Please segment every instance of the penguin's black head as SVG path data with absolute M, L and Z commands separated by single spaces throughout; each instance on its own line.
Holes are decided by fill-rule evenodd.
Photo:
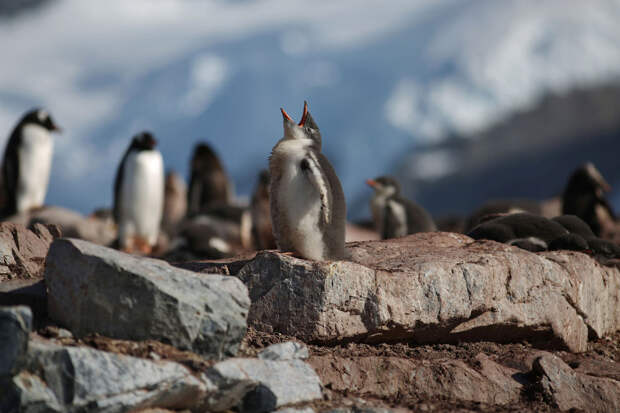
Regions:
M 194 147 L 193 159 L 196 160 L 200 159 L 205 162 L 210 162 L 216 160 L 217 156 L 215 152 L 211 147 L 211 146 L 206 143 L 199 143 Z
M 308 105 L 307 101 L 304 101 L 304 106 L 302 118 L 297 125 L 282 107 L 281 110 L 283 116 L 284 130 L 284 139 L 309 139 L 313 141 L 313 146 L 319 150 L 321 150 L 322 140 L 321 134 L 318 126 L 308 110 Z
M 151 133 L 147 131 L 144 131 L 134 136 L 133 141 L 132 139 L 131 149 L 136 150 L 152 150 L 156 147 L 157 143 L 156 139 L 155 139 Z
M 605 192 L 609 192 L 611 188 L 601 174 L 592 163 L 588 162 L 575 170 L 569 179 L 563 196 L 571 195 L 573 196 L 577 195 L 594 194 L 598 199 L 602 198 Z
M 21 125 L 30 124 L 35 124 L 41 126 L 49 131 L 53 131 L 60 132 L 61 128 L 57 126 L 49 113 L 45 109 L 37 108 L 32 110 L 25 114 L 20 122 Z
M 366 183 L 374 189 L 377 194 L 383 194 L 388 196 L 400 194 L 400 185 L 394 177 L 390 176 L 382 176 L 377 178 L 367 180 Z

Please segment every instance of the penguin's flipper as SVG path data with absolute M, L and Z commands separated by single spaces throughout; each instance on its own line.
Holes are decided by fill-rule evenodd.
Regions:
M 310 154 L 304 158 L 301 163 L 301 170 L 315 188 L 319 194 L 321 205 L 321 215 L 324 224 L 330 224 L 329 190 L 327 181 L 321 172 L 320 166 L 318 160 Z

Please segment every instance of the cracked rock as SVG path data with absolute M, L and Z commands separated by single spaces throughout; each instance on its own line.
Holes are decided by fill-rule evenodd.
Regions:
M 220 358 L 235 355 L 246 330 L 246 318 L 250 303 L 246 288 L 237 278 L 219 275 L 199 274 L 174 267 L 160 260 L 136 257 L 84 241 L 72 239 L 60 239 L 53 243 L 47 258 L 45 276 L 48 289 L 48 311 L 50 317 L 79 337 L 93 332 L 113 338 L 136 340 L 156 339 L 185 350 L 191 350 L 207 358 Z
M 269 251 L 259 253 L 252 261 L 227 264 L 248 286 L 252 303 L 248 321 L 260 330 L 295 336 L 305 342 L 330 343 L 354 339 L 371 343 L 406 339 L 420 344 L 444 342 L 479 341 L 513 342 L 525 339 L 546 346 L 579 352 L 586 350 L 588 335 L 600 337 L 620 329 L 620 271 L 616 268 L 602 266 L 584 253 L 565 251 L 534 253 L 491 241 L 475 241 L 464 235 L 438 232 L 417 234 L 398 239 L 348 243 L 352 261 L 313 262 Z

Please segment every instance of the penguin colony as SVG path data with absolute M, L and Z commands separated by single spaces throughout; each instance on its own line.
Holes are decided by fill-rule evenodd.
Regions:
M 158 254 L 158 250 L 188 249 L 211 258 L 223 257 L 244 250 L 278 249 L 285 253 L 306 259 L 323 261 L 345 259 L 346 202 L 340 181 L 331 163 L 323 153 L 321 132 L 305 101 L 301 119 L 297 124 L 283 108 L 283 137 L 275 144 L 268 159 L 268 170 L 261 171 L 248 208 L 234 204 L 234 186 L 216 152 L 205 141 L 196 145 L 191 159 L 189 187 L 174 171 L 165 175 L 163 158 L 154 136 L 145 130 L 132 138 L 117 168 L 113 191 L 112 210 L 98 209 L 93 219 L 113 219 L 117 230 L 116 247 L 127 252 L 141 254 Z M 586 252 L 603 261 L 620 259 L 620 247 L 609 239 L 617 235 L 617 219 L 605 195 L 611 188 L 593 164 L 586 163 L 575 170 L 569 178 L 561 198 L 561 215 L 547 218 L 540 203 L 526 200 L 496 200 L 483 205 L 470 216 L 463 229 L 471 238 L 494 240 L 534 252 L 564 249 Z M 54 142 L 52 133 L 61 131 L 46 109 L 35 109 L 22 116 L 10 135 L 3 155 L 1 196 L 2 216 L 7 219 L 43 208 L 50 176 Z M 389 175 L 366 180 L 373 191 L 369 204 L 373 228 L 381 239 L 401 237 L 415 233 L 437 231 L 437 226 L 430 214 L 420 205 L 402 196 L 399 182 Z M 241 247 L 235 249 L 235 239 Z

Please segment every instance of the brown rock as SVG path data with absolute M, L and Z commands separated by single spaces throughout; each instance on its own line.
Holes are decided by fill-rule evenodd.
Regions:
M 342 358 L 331 355 L 312 357 L 309 361 L 321 378 L 323 385 L 335 391 L 348 391 L 358 394 L 382 398 L 387 398 L 402 394 L 412 394 L 425 399 L 443 398 L 499 405 L 503 405 L 519 400 L 522 386 L 512 376 L 517 372 L 494 362 L 482 353 L 476 357 L 481 367 L 477 371 L 460 360 L 439 359 L 433 360 L 418 360 L 395 357 L 377 357 Z
M 23 280 L 37 278 L 42 276 L 44 262 L 51 242 L 60 235 L 58 228 L 51 226 L 45 226 L 41 224 L 37 224 L 33 225 L 32 229 L 28 229 L 23 225 L 6 222 L 0 222 L 0 282 L 15 279 L 21 279 Z
M 557 356 L 550 354 L 545 354 L 534 361 L 534 371 L 541 376 L 539 383 L 545 397 L 558 406 L 561 410 L 578 409 L 591 412 L 605 412 L 620 411 L 620 382 L 607 378 L 595 377 L 575 372 Z
M 273 252 L 260 252 L 254 260 L 236 266 L 230 263 L 225 268 L 234 271 L 248 285 L 252 303 L 248 321 L 258 329 L 295 336 L 307 342 L 334 342 L 353 339 L 369 342 L 391 341 L 405 339 L 419 343 L 448 342 L 478 340 L 505 342 L 527 339 L 545 346 L 562 347 L 578 352 L 585 351 L 589 332 L 595 338 L 620 329 L 620 270 L 602 266 L 585 254 L 563 251 L 534 254 L 517 248 L 489 241 L 474 241 L 467 236 L 449 233 L 422 233 L 394 240 L 348 243 L 352 261 L 312 262 Z

